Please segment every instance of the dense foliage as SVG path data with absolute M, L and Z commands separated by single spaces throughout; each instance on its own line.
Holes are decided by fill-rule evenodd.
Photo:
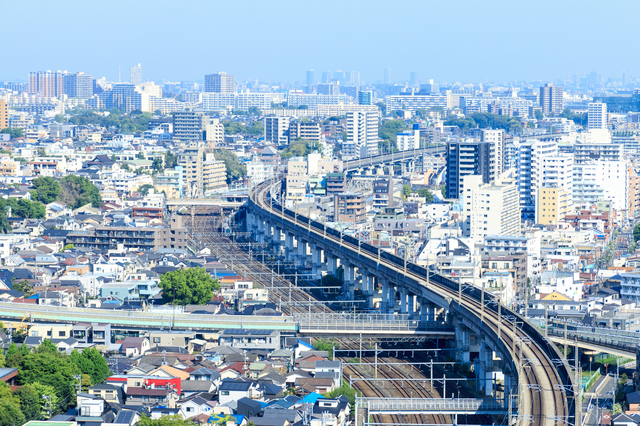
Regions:
M 379 126 L 378 135 L 380 142 L 381 146 L 389 147 L 393 150 L 397 150 L 397 133 L 401 133 L 402 131 L 406 130 L 407 126 L 403 120 L 397 119 L 383 121 Z
M 463 131 L 467 131 L 470 129 L 477 127 L 483 129 L 503 129 L 510 132 L 516 132 L 522 130 L 523 126 L 519 119 L 514 117 L 510 117 L 505 115 L 500 115 L 489 113 L 483 113 L 477 112 L 463 118 L 452 118 L 444 122 L 444 125 L 449 126 L 457 126 Z
M 162 274 L 159 286 L 163 291 L 162 296 L 164 302 L 179 305 L 199 304 L 200 305 L 206 304 L 212 300 L 214 291 L 219 290 L 220 285 L 217 279 L 215 280 L 208 274 L 204 268 L 196 268 L 180 269 Z
M 228 184 L 235 180 L 243 178 L 247 173 L 246 166 L 238 160 L 236 154 L 229 150 L 225 149 L 216 149 L 214 153 L 216 160 L 224 161 L 226 169 L 227 180 L 226 180 Z
M 19 349 L 13 342 L 5 354 L 7 367 L 18 368 L 18 383 L 22 386 L 12 394 L 0 389 L 0 426 L 8 424 L 21 424 L 27 421 L 44 417 L 49 418 L 49 407 L 52 416 L 66 411 L 68 407 L 74 404 L 76 392 L 74 386 L 78 381 L 77 376 L 81 377 L 81 382 L 84 387 L 104 382 L 110 373 L 105 358 L 94 348 L 86 349 L 81 353 L 74 350 L 70 356 L 58 351 L 57 347 L 49 340 L 44 340 L 42 344 L 32 351 L 24 344 Z M 45 406 L 45 401 L 50 399 L 51 406 Z M 11 416 L 3 417 L 3 413 L 11 413 Z M 6 423 L 8 418 L 12 423 Z
M 51 177 L 46 176 L 42 176 L 33 180 L 32 184 L 35 190 L 31 191 L 32 199 L 40 202 L 44 204 L 48 204 L 56 200 L 60 192 L 60 186 L 59 182 L 55 179 Z
M 586 127 L 588 123 L 588 113 L 585 113 L 579 114 L 572 112 L 569 108 L 565 108 L 559 116 L 567 119 L 570 120 L 574 121 L 574 123 Z
M 94 207 L 99 207 L 102 202 L 102 198 L 97 187 L 86 178 L 73 175 L 67 175 L 60 180 L 60 192 L 58 198 L 61 201 L 67 204 L 71 209 L 76 209 L 90 203 Z
M 421 197 L 425 197 L 426 199 L 426 203 L 428 203 L 430 204 L 434 202 L 434 196 L 432 192 L 428 189 L 427 188 L 423 188 L 418 191 L 418 195 Z
M 0 215 L 6 215 L 7 207 L 11 207 L 11 217 L 32 218 L 36 218 L 41 219 L 45 218 L 46 212 L 46 207 L 41 203 L 37 201 L 32 201 L 27 199 L 10 198 L 6 199 L 0 199 Z M 0 227 L 2 227 L 2 221 L 0 218 Z
M 319 142 L 313 141 L 309 141 L 302 139 L 298 139 L 290 143 L 288 147 L 280 153 L 282 158 L 301 157 L 306 157 L 310 153 L 315 151 L 322 152 L 322 146 Z
M 244 125 L 243 123 L 235 121 L 225 121 L 222 123 L 226 134 L 230 135 L 241 134 L 251 136 L 260 136 L 264 134 L 264 127 L 262 121 L 255 121 L 250 125 Z
M 69 120 L 70 123 L 78 125 L 90 125 L 88 124 L 98 125 L 107 128 L 113 128 L 118 129 L 120 133 L 125 133 L 143 132 L 147 130 L 148 123 L 152 118 L 152 114 L 147 112 L 133 111 L 129 114 L 123 114 L 119 109 L 111 109 L 106 116 L 101 115 L 89 110 L 79 109 L 76 108 L 73 112 L 74 114 Z
M 22 129 L 17 129 L 5 128 L 1 130 L 0 129 L 0 133 L 9 134 L 12 139 L 18 138 L 23 136 L 23 134 Z

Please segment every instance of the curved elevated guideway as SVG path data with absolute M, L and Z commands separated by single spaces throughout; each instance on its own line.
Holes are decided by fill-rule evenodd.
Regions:
M 267 223 L 277 224 L 284 230 L 302 236 L 307 240 L 321 245 L 327 250 L 339 250 L 369 268 L 384 269 L 386 273 L 395 272 L 398 282 L 408 286 L 418 284 L 450 304 L 450 312 L 466 315 L 466 322 L 479 321 L 482 336 L 497 335 L 497 343 L 505 356 L 510 357 L 517 371 L 518 389 L 512 393 L 519 394 L 517 419 L 519 424 L 552 425 L 575 424 L 575 415 L 580 412 L 574 403 L 574 389 L 572 375 L 566 361 L 554 345 L 543 338 L 535 328 L 516 313 L 505 307 L 498 307 L 496 301 L 489 295 L 480 296 L 480 291 L 460 289 L 458 283 L 439 275 L 430 274 L 426 269 L 364 243 L 286 208 L 278 203 L 273 195 L 281 185 L 280 179 L 273 179 L 254 188 L 250 195 L 249 209 Z

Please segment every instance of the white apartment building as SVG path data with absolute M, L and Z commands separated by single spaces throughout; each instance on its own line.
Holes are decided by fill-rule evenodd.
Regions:
M 202 108 L 206 111 L 217 109 L 233 108 L 234 109 L 246 110 L 251 107 L 255 107 L 262 110 L 271 108 L 271 104 L 273 100 L 274 95 L 270 93 L 214 93 L 208 92 L 206 93 L 202 93 Z
M 486 235 L 484 242 L 484 249 L 491 251 L 499 250 L 511 253 L 523 252 L 527 252 L 527 277 L 537 276 L 540 272 L 541 244 L 541 232 L 537 231 L 533 233 L 528 233 L 524 236 L 506 235 Z
M 483 129 L 482 134 L 481 140 L 484 142 L 490 142 L 494 144 L 495 150 L 495 172 L 496 176 L 500 176 L 503 172 L 504 160 L 504 130 L 502 129 L 495 130 Z
M 423 109 L 427 110 L 432 107 L 438 107 L 445 109 L 449 107 L 448 95 L 393 95 L 386 97 L 386 110 L 391 111 L 395 110 L 410 111 L 414 113 L 419 109 Z
M 361 158 L 369 156 L 373 156 L 378 154 L 378 118 L 377 114 L 373 114 L 366 112 L 347 112 L 347 141 L 343 143 L 343 159 L 354 158 Z
M 289 107 L 293 107 L 306 106 L 310 109 L 316 108 L 319 105 L 355 104 L 355 99 L 345 94 L 335 95 L 307 94 L 300 92 L 290 92 L 287 97 L 287 103 Z
M 465 236 L 469 236 L 477 243 L 483 242 L 488 235 L 512 235 L 517 236 L 521 235 L 521 227 L 520 210 L 518 200 L 518 191 L 514 179 L 505 174 L 491 184 L 483 184 L 481 175 L 468 175 L 463 177 L 463 191 L 460 198 L 463 208 L 463 231 Z
M 600 102 L 594 102 L 588 104 L 588 129 L 607 129 L 608 118 L 607 113 L 607 104 Z
M 274 174 L 274 166 L 270 164 L 265 164 L 255 158 L 251 161 L 246 163 L 247 171 L 247 175 L 249 179 L 249 186 L 252 187 L 261 183 L 269 179 L 273 178 Z
M 265 141 L 278 145 L 287 145 L 289 142 L 288 132 L 291 120 L 291 117 L 266 117 L 264 120 L 264 133 Z
M 627 163 L 624 161 L 598 161 L 588 164 L 576 164 L 573 173 L 573 201 L 575 205 L 587 207 L 595 205 L 598 200 L 608 200 L 612 202 L 612 207 L 617 210 L 626 210 L 628 206 L 627 190 L 628 186 L 628 176 Z
M 308 176 L 307 161 L 302 157 L 293 157 L 289 159 L 287 166 L 286 183 L 286 198 L 288 201 L 299 202 L 303 201 L 306 194 L 306 190 L 308 182 L 309 174 Z
M 420 131 L 419 124 L 414 124 L 411 132 L 405 132 L 396 134 L 396 143 L 398 151 L 405 151 L 419 149 L 420 147 Z

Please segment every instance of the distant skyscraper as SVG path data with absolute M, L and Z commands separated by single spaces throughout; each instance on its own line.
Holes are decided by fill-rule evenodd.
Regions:
M 607 113 L 607 104 L 600 102 L 588 103 L 588 129 L 606 129 L 608 120 Z
M 142 83 L 141 64 L 139 63 L 138 62 L 137 66 L 130 67 L 130 83 L 133 84 L 140 84 Z
M 357 71 L 352 71 L 350 72 L 349 73 L 348 82 L 353 85 L 357 87 L 358 86 L 360 86 L 360 73 Z
M 334 80 L 337 80 L 340 84 L 344 84 L 346 80 L 345 72 L 340 70 L 339 70 L 334 73 Z
M 314 72 L 313 69 L 312 70 L 308 70 L 306 73 L 306 85 L 308 86 L 312 86 L 315 82 Z
M 373 100 L 372 91 L 359 91 L 358 94 L 358 104 L 361 105 L 373 105 Z
M 322 74 L 322 83 L 329 83 L 331 80 L 331 72 L 329 71 L 323 71 Z
M 547 114 L 551 113 L 558 114 L 562 112 L 563 108 L 563 87 L 557 87 L 550 84 L 546 84 L 540 88 L 540 104 L 542 108 L 543 114 Z
M 390 76 L 390 72 L 391 74 L 390 68 L 385 68 L 384 71 L 384 76 L 383 83 L 386 84 L 390 84 L 391 79 Z
M 218 93 L 235 93 L 235 80 L 233 75 L 228 75 L 223 72 L 219 72 L 219 73 L 207 75 L 205 77 L 205 92 Z
M 91 75 L 87 75 L 82 72 L 64 75 L 64 93 L 71 98 L 76 98 L 87 99 L 93 97 L 93 79 Z
M 417 76 L 417 72 L 411 72 L 410 75 L 409 84 L 411 87 L 415 87 L 417 84 L 418 77 Z
M 44 72 L 29 72 L 29 88 L 28 90 L 30 94 L 38 94 L 44 97 L 61 97 L 64 93 L 64 76 L 66 72 L 57 71 L 57 72 L 48 71 Z
M 9 127 L 9 123 L 8 108 L 5 100 L 4 99 L 0 99 L 0 130 L 4 129 Z

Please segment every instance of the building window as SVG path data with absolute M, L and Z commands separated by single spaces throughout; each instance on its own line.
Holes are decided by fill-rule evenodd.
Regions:
M 66 337 L 66 331 L 59 331 L 59 337 Z

